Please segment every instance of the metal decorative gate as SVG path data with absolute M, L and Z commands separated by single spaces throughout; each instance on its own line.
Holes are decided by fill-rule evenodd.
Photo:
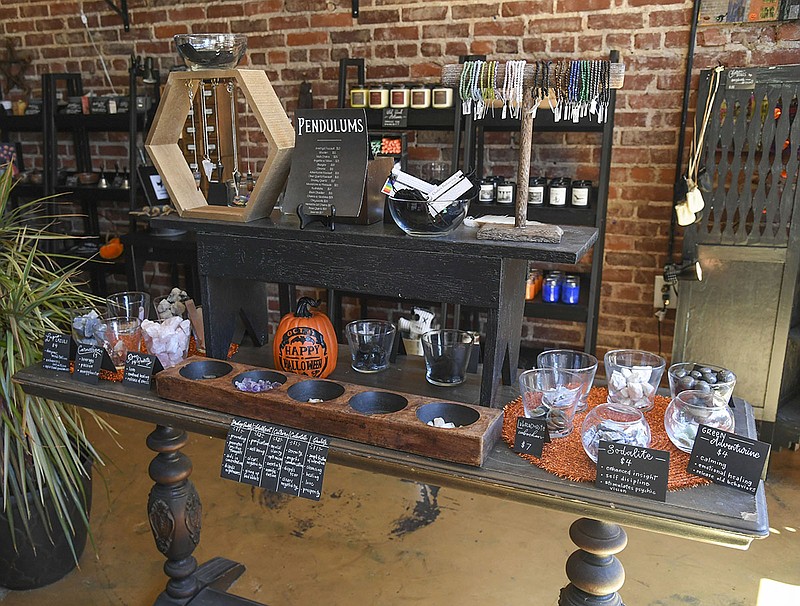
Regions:
M 782 383 L 785 368 L 797 368 L 789 336 L 791 326 L 799 324 L 796 297 L 800 241 L 798 231 L 798 179 L 800 175 L 800 118 L 797 114 L 800 91 L 800 66 L 723 70 L 708 125 L 699 182 L 706 203 L 697 222 L 684 231 L 683 258 L 700 260 L 704 276 L 703 282 L 683 282 L 680 287 L 673 359 L 706 362 L 729 367 L 738 375 L 736 394 L 753 403 L 762 421 L 774 422 L 780 400 L 789 400 L 798 389 L 797 378 L 786 376 Z M 710 92 L 711 70 L 702 72 L 698 97 L 698 113 L 702 112 Z

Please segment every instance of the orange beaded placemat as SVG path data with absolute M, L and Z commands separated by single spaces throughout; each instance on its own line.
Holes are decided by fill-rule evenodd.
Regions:
M 569 436 L 544 444 L 541 460 L 526 454 L 517 453 L 524 459 L 553 474 L 573 481 L 594 482 L 596 478 L 596 466 L 583 449 L 580 434 L 580 428 L 586 415 L 594 407 L 607 401 L 607 388 L 594 387 L 589 393 L 587 410 L 576 414 L 574 421 L 574 429 Z M 663 396 L 656 396 L 654 408 L 643 414 L 650 425 L 652 436 L 651 448 L 670 452 L 670 463 L 668 481 L 668 490 L 677 490 L 711 483 L 710 480 L 690 474 L 686 470 L 690 455 L 675 447 L 669 439 L 664 428 L 664 413 L 671 399 Z M 516 429 L 516 419 L 524 415 L 521 397 L 506 405 L 502 433 L 503 439 L 512 448 Z

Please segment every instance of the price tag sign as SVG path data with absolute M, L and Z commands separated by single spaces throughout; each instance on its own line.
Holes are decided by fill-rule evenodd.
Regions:
M 666 498 L 670 456 L 670 452 L 601 440 L 598 451 L 596 486 L 612 492 L 637 496 L 663 502 Z
M 105 351 L 102 347 L 92 345 L 78 344 L 75 360 L 74 371 L 72 378 L 90 384 L 97 384 L 99 380 L 99 373 L 102 364 Z
M 550 442 L 549 433 L 544 419 L 534 419 L 523 417 L 518 417 L 516 427 L 514 447 L 514 451 L 520 453 L 529 454 L 537 458 L 541 458 L 544 443 Z
M 732 487 L 752 494 L 756 493 L 770 450 L 770 444 L 747 438 L 704 425 L 700 425 L 686 470 L 690 473 L 708 478 L 716 483 Z
M 382 112 L 382 128 L 407 128 L 408 113 L 408 109 L 404 108 L 385 108 Z
M 274 492 L 279 492 L 318 501 L 322 493 L 322 485 L 329 446 L 329 438 L 320 435 L 244 418 L 233 418 L 227 436 L 222 458 L 221 477 L 239 482 L 261 487 Z
M 71 336 L 53 332 L 46 332 L 44 337 L 42 366 L 44 369 L 68 373 L 71 342 Z
M 125 363 L 123 380 L 122 383 L 127 386 L 143 389 L 149 389 L 151 385 L 154 374 L 164 369 L 155 355 L 136 352 L 128 352 Z

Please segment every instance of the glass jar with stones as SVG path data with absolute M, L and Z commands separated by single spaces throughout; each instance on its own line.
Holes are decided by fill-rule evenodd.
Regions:
M 686 390 L 677 394 L 672 400 L 665 412 L 664 423 L 668 437 L 676 447 L 685 452 L 691 452 L 700 424 L 730 432 L 734 430 L 734 418 L 732 409 L 724 402 L 709 391 L 693 390 Z
M 571 433 L 576 410 L 582 391 L 582 378 L 573 371 L 560 368 L 541 368 L 524 371 L 519 378 L 520 391 L 526 418 L 542 419 L 546 422 L 548 431 L 551 439 L 566 437 Z
M 674 398 L 680 393 L 687 390 L 697 390 L 713 394 L 715 398 L 723 404 L 728 404 L 733 393 L 736 381 L 736 375 L 731 371 L 721 367 L 703 363 L 683 362 L 671 365 L 668 370 L 668 377 L 671 397 Z
M 602 440 L 618 443 L 646 447 L 650 447 L 652 436 L 650 427 L 641 410 L 625 405 L 608 402 L 595 407 L 587 414 L 581 427 L 581 442 L 586 453 L 596 464 L 599 445 Z
M 604 359 L 608 388 L 608 398 L 609 402 L 624 404 L 647 411 L 653 407 L 656 392 L 666 365 L 664 358 L 645 351 L 629 350 L 613 350 L 606 353 Z
M 384 370 L 389 367 L 391 352 L 397 328 L 391 322 L 380 320 L 359 320 L 350 323 L 345 327 L 345 331 L 351 354 L 351 367 L 358 372 L 367 373 L 374 373 Z

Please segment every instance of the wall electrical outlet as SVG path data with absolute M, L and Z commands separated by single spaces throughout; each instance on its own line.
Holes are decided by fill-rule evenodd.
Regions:
M 655 309 L 661 309 L 664 305 L 662 289 L 665 284 L 664 277 L 658 274 L 655 278 L 653 305 Z M 674 288 L 670 288 L 669 293 L 669 303 L 667 306 L 668 309 L 673 309 L 677 308 L 678 294 Z

